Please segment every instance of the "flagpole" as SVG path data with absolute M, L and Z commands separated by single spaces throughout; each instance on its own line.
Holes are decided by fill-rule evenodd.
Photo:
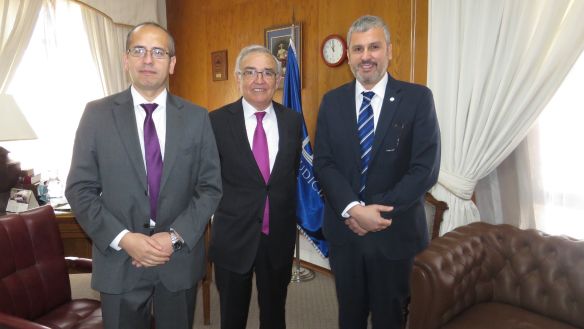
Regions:
M 315 277 L 315 273 L 311 270 L 301 266 L 300 251 L 300 231 L 297 227 L 296 238 L 296 243 L 294 264 L 292 269 L 291 282 L 295 282 L 297 283 L 309 281 Z M 291 40 L 294 41 L 295 39 L 295 21 L 294 8 L 292 8 L 292 17 L 291 36 Z
M 294 264 L 292 272 L 291 282 L 295 282 L 297 283 L 309 281 L 315 277 L 315 273 L 311 270 L 301 266 L 300 253 L 300 234 L 297 228 L 295 257 Z

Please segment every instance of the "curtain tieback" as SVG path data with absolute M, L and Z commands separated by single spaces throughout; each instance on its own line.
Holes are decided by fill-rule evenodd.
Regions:
M 440 185 L 450 192 L 459 198 L 466 200 L 470 200 L 474 191 L 475 187 L 477 183 L 477 180 L 471 179 L 451 173 L 441 169 L 439 174 L 438 183 Z

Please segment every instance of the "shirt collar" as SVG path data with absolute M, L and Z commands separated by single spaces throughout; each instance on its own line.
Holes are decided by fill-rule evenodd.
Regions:
M 388 74 L 386 73 L 380 81 L 370 90 L 366 90 L 361 83 L 357 80 L 356 81 L 356 86 L 355 90 L 356 94 L 357 97 L 361 96 L 362 97 L 361 93 L 364 91 L 372 91 L 374 92 L 376 96 L 378 96 L 383 100 L 387 85 L 388 81 Z
M 131 88 L 132 99 L 133 97 L 133 103 L 135 108 L 144 103 L 154 103 L 158 104 L 158 108 L 161 108 L 166 106 L 166 102 L 168 93 L 166 89 L 163 90 L 153 101 L 149 101 L 144 98 L 135 88 L 132 84 Z
M 249 118 L 253 116 L 255 117 L 255 113 L 258 112 L 254 107 L 245 100 L 245 98 L 242 98 L 242 104 L 245 118 Z M 270 104 L 264 111 L 268 117 L 271 116 L 274 110 L 273 107 L 273 103 L 270 103 Z

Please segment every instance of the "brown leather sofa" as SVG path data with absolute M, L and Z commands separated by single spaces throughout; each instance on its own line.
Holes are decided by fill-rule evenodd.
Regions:
M 48 205 L 18 214 L 11 214 L 0 217 L 0 328 L 74 328 L 78 329 L 103 328 L 100 301 L 85 299 L 72 300 L 70 283 L 67 268 L 72 268 L 78 271 L 91 271 L 91 259 L 69 258 L 65 259 L 62 244 L 53 209 Z
M 509 225 L 493 225 L 481 222 L 460 227 L 442 237 L 433 240 L 428 248 L 416 257 L 412 277 L 412 290 L 409 323 L 409 329 L 491 329 L 565 329 L 584 328 L 584 242 L 558 236 L 549 236 L 535 230 L 522 230 Z

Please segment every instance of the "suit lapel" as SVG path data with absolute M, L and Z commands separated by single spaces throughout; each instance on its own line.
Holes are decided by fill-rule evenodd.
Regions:
M 117 98 L 114 102 L 115 103 L 113 111 L 114 120 L 123 145 L 136 174 L 140 181 L 144 190 L 147 190 L 146 173 L 138 133 L 136 126 L 136 119 L 134 111 L 134 107 L 130 89 L 128 89 Z
M 397 111 L 398 105 L 400 101 L 400 88 L 396 84 L 392 77 L 388 75 L 388 80 L 379 119 L 375 131 L 374 143 L 373 144 L 371 158 L 370 162 L 372 162 L 381 146 L 384 138 L 390 127 L 390 125 Z
M 182 135 L 184 132 L 184 122 L 182 110 L 183 104 L 168 92 L 166 107 L 166 134 L 165 149 L 163 165 L 163 171 L 161 181 L 160 191 L 162 191 L 170 175 L 171 170 L 179 153 L 179 147 L 181 144 Z
M 343 126 L 341 130 L 347 132 L 346 136 L 348 139 L 348 146 L 353 149 L 354 159 L 358 166 L 357 169 L 361 167 L 360 153 L 361 153 L 357 121 L 355 93 L 356 82 L 354 79 L 351 84 L 347 85 L 347 90 L 341 94 L 343 98 L 339 100 L 340 107 L 338 112 L 339 118 L 338 123 Z
M 274 111 L 276 115 L 278 128 L 279 139 L 278 144 L 278 150 L 274 164 L 271 172 L 269 181 L 271 181 L 275 175 L 276 177 L 280 170 L 278 169 L 282 166 L 282 162 L 287 160 L 282 158 L 281 154 L 285 154 L 284 150 L 289 143 L 288 142 L 291 137 L 290 134 L 292 133 L 287 129 L 287 127 L 284 123 L 285 120 L 284 117 L 283 109 L 280 105 L 273 102 Z
M 249 143 L 246 130 L 242 99 L 232 104 L 229 110 L 231 113 L 231 117 L 229 121 L 230 129 L 233 136 L 232 137 L 235 142 L 236 152 L 239 151 L 242 156 L 242 161 L 251 172 L 255 173 L 256 179 L 263 183 L 264 181 L 256 161 Z

